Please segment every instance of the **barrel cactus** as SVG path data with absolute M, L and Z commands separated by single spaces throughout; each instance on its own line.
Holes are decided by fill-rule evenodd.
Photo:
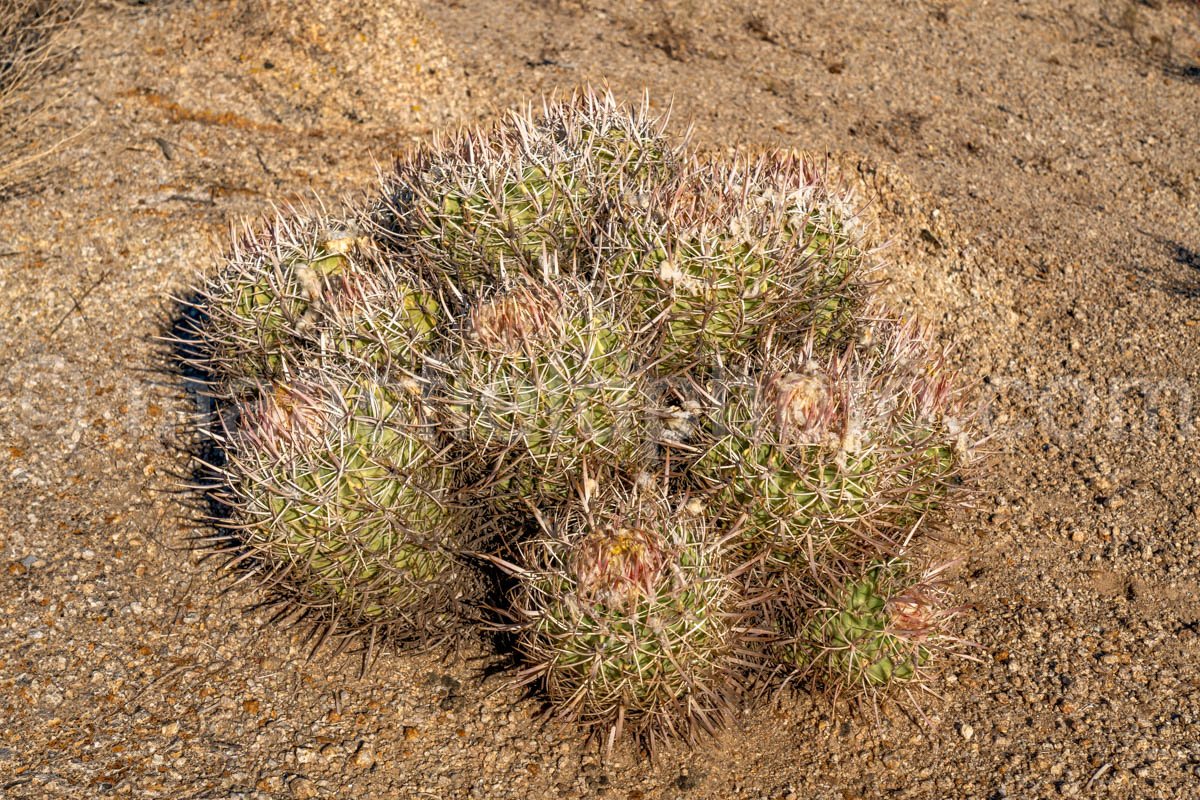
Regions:
M 290 373 L 326 297 L 334 291 L 334 282 L 353 266 L 346 253 L 353 245 L 353 237 L 337 222 L 306 214 L 279 215 L 260 230 L 247 232 L 234 241 L 223 268 L 199 288 L 194 302 L 204 323 L 194 329 L 202 358 L 197 365 L 209 373 L 224 389 L 242 387 Z
M 539 681 L 558 713 L 596 729 L 612 741 L 625 727 L 648 743 L 667 735 L 691 739 L 699 732 L 712 732 L 726 723 L 737 677 L 749 663 L 736 584 L 723 569 L 720 539 L 709 532 L 705 518 L 677 505 L 656 483 L 626 491 L 615 483 L 589 481 L 578 500 L 546 516 L 544 535 L 525 544 L 523 564 L 513 569 L 520 585 L 513 606 L 519 648 L 529 662 L 524 679 Z
M 557 716 L 578 721 L 612 746 L 624 731 L 648 744 L 712 732 L 727 724 L 746 684 L 802 674 L 815 686 L 868 697 L 922 686 L 951 641 L 942 585 L 921 569 L 923 532 L 957 502 L 976 438 L 968 394 L 928 327 L 894 315 L 875 297 L 881 255 L 857 194 L 822 163 L 791 152 L 725 157 L 697 153 L 644 103 L 629 108 L 607 94 L 585 93 L 511 114 L 489 127 L 447 135 L 402 156 L 371 198 L 332 217 L 289 213 L 242 237 L 195 302 L 193 364 L 207 370 L 223 408 L 221 495 L 235 558 L 296 606 L 350 635 L 366 630 L 394 643 L 445 639 L 478 625 L 506 630 L 525 666 L 515 679 L 537 687 Z
M 622 222 L 650 189 L 672 176 L 678 152 L 646 105 L 632 112 L 610 98 L 587 93 L 570 102 L 550 105 L 537 118 L 529 111 L 515 113 L 485 131 L 463 131 L 404 156 L 385 182 L 376 213 L 383 237 L 402 252 L 410 252 L 434 280 L 442 284 L 449 294 L 468 302 L 518 276 L 546 277 L 560 271 L 590 273 L 599 263 L 600 233 L 613 216 Z
M 873 266 L 854 207 L 853 193 L 822 175 L 810 162 L 791 154 L 778 153 L 729 161 L 706 158 L 689 158 L 675 180 L 658 186 L 648 195 L 645 212 L 629 216 L 612 232 L 609 271 L 617 276 L 623 300 L 634 318 L 656 320 L 650 345 L 665 369 L 685 372 L 715 364 L 726 366 L 757 352 L 771 339 L 812 336 L 828 350 L 843 345 L 855 335 Z
M 634 467 L 653 454 L 652 396 L 638 368 L 636 356 L 625 348 L 622 325 L 589 292 L 585 284 L 565 278 L 553 286 L 525 280 L 474 305 L 465 318 L 433 402 L 439 407 L 442 427 L 474 458 L 503 463 L 503 474 L 515 481 L 510 487 L 492 486 L 502 497 L 516 487 L 538 499 L 565 498 L 585 461 L 596 459 Z
M 415 382 L 384 385 L 358 376 L 301 373 L 292 383 L 269 386 L 239 409 L 236 426 L 228 432 L 227 503 L 237 511 L 230 530 L 240 539 L 268 584 L 283 591 L 312 616 L 341 630 L 380 629 L 397 641 L 425 640 L 452 636 L 466 604 L 481 583 L 458 553 L 464 543 L 455 537 L 462 511 L 454 502 L 455 476 L 439 459 L 437 447 L 422 419 L 420 388 Z
M 730 520 L 746 516 L 741 535 L 750 548 L 809 572 L 840 568 L 846 560 L 895 551 L 908 536 L 910 527 L 957 485 L 959 473 L 970 457 L 961 392 L 944 368 L 944 357 L 921 326 L 884 320 L 864 324 L 864 340 L 837 355 L 821 356 L 811 340 L 803 347 L 770 352 L 751 373 L 710 383 L 709 392 L 714 399 L 703 435 L 708 441 L 690 473 L 713 488 L 715 506 Z
M 427 360 L 436 349 L 432 338 L 442 313 L 440 300 L 418 277 L 404 268 L 379 259 L 377 253 L 372 253 L 365 267 L 341 281 L 337 291 L 328 298 L 312 337 L 316 354 L 308 357 L 309 363 L 321 360 L 367 372 L 396 377 L 421 373 L 427 366 Z
M 190 349 L 199 355 L 194 365 L 211 375 L 214 391 L 229 398 L 251 394 L 259 383 L 289 378 L 296 370 L 322 356 L 335 362 L 352 361 L 378 368 L 415 367 L 422 339 L 432 331 L 441 309 L 436 298 L 405 266 L 380 259 L 378 247 L 362 233 L 350 214 L 338 219 L 296 211 L 279 215 L 257 231 L 247 231 L 234 242 L 223 269 L 204 283 L 191 300 L 199 320 L 186 332 L 196 340 Z
M 958 611 L 946 606 L 945 589 L 938 579 L 939 569 L 922 570 L 906 559 L 895 558 L 873 563 L 847 580 L 821 583 L 811 588 L 808 605 L 792 604 L 785 638 L 779 646 L 780 661 L 824 690 L 857 698 L 875 698 L 899 690 L 913 698 L 929 680 L 928 672 L 936 654 L 955 650 L 959 644 L 947 630 L 947 624 Z

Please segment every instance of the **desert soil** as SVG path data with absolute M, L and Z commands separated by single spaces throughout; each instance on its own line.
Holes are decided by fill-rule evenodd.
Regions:
M 1200 7 L 1189 0 L 703 1 L 559 0 L 219 2 L 92 5 L 71 35 L 72 61 L 41 88 L 58 99 L 40 134 L 48 142 L 71 136 L 34 180 L 0 200 L 0 791 L 3 798 L 523 798 L 591 796 L 617 798 L 1200 798 L 1200 397 Z M 243 609 L 260 598 L 252 587 L 235 588 L 188 548 L 187 496 L 172 489 L 189 468 L 187 423 L 194 408 L 156 340 L 174 311 L 168 297 L 212 265 L 230 226 L 285 202 L 327 201 L 371 187 L 377 163 L 433 132 L 592 81 L 630 99 L 644 91 L 703 147 L 793 147 L 826 156 L 861 185 L 890 240 L 895 302 L 936 322 L 985 400 L 991 455 L 972 511 L 945 522 L 944 547 L 964 558 L 953 583 L 977 660 L 951 664 L 921 714 L 857 711 L 795 693 L 764 701 L 714 741 L 646 756 L 626 747 L 607 757 L 568 725 L 538 721 L 539 704 L 485 671 L 491 652 L 481 644 L 453 654 L 385 654 L 364 678 L 351 655 L 309 654 L 304 638 Z

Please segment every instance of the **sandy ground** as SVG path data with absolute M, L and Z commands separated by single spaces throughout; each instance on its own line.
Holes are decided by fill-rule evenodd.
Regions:
M 70 90 L 45 135 L 77 134 L 38 183 L 0 201 L 0 580 L 0 796 L 7 798 L 609 797 L 614 798 L 1200 798 L 1200 440 L 1200 124 L 1200 7 L 1188 0 L 802 2 L 464 1 L 207 3 L 93 6 L 74 36 L 75 58 L 55 85 Z M 226 593 L 213 565 L 188 550 L 185 500 L 170 490 L 188 465 L 184 427 L 191 407 L 154 340 L 172 311 L 166 296 L 209 265 L 230 224 L 284 202 L 368 188 L 378 161 L 430 132 L 592 80 L 632 98 L 644 89 L 705 147 L 784 146 L 829 153 L 863 184 L 893 241 L 895 298 L 937 322 L 986 398 L 994 455 L 974 512 L 949 522 L 946 546 L 965 556 L 954 591 L 973 610 L 961 632 L 979 644 L 978 661 L 953 664 L 922 720 L 892 710 L 857 715 L 801 695 L 763 703 L 713 743 L 647 758 L 627 748 L 606 759 L 569 727 L 535 720 L 539 705 L 484 672 L 490 653 L 483 645 L 452 655 L 388 654 L 362 679 L 352 656 L 308 655 L 304 639 L 241 609 L 258 599 L 251 588 Z

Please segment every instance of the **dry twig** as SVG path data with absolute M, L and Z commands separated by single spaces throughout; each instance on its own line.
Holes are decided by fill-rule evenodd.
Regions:
M 60 34 L 76 17 L 81 7 L 77 0 L 0 0 L 0 143 L 0 194 L 28 176 L 26 171 L 33 164 L 49 155 L 61 146 L 61 140 L 48 145 L 35 143 L 30 133 L 58 98 L 34 90 L 36 84 L 64 63 L 67 53 L 61 44 Z

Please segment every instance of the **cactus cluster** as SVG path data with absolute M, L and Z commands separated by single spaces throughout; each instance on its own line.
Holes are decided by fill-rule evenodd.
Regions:
M 974 443 L 963 388 L 927 327 L 898 319 L 876 297 L 878 257 L 857 197 L 817 162 L 788 152 L 720 158 L 693 153 L 650 109 L 587 93 L 512 114 L 488 128 L 454 133 L 402 157 L 370 198 L 335 215 L 290 212 L 239 239 L 196 295 L 191 353 L 221 404 L 219 490 L 235 560 L 332 631 L 398 642 L 443 641 L 473 627 L 506 631 L 525 665 L 517 677 L 538 687 L 549 708 L 613 742 L 625 730 L 646 743 L 712 732 L 725 725 L 745 686 L 800 678 L 853 697 L 913 693 L 951 644 L 944 591 L 919 546 L 930 517 L 955 501 Z

